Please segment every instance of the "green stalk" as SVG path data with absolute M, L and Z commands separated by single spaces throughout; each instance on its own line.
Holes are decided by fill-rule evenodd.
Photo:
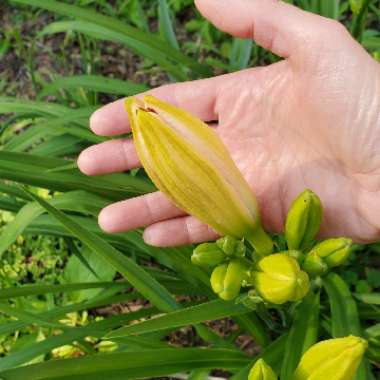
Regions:
M 269 236 L 264 230 L 260 224 L 256 229 L 252 231 L 249 235 L 245 237 L 246 239 L 252 246 L 260 257 L 268 255 L 272 253 L 273 251 L 273 242 L 271 238 Z

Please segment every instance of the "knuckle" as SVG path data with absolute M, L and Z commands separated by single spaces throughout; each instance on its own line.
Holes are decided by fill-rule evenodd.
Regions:
M 329 35 L 331 37 L 330 38 L 334 36 L 343 36 L 348 35 L 348 32 L 345 26 L 341 23 L 339 21 L 330 19 L 326 19 L 323 26 L 325 33 Z

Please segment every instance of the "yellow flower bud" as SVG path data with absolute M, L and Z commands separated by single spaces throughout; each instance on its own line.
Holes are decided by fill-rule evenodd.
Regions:
M 315 237 L 319 230 L 322 221 L 323 213 L 321 202 L 317 195 L 310 190 L 306 190 L 298 196 L 294 201 L 287 215 L 285 226 L 285 235 L 289 250 L 290 249 L 305 249 Z
M 297 260 L 285 253 L 279 253 L 267 256 L 260 260 L 257 265 L 257 271 L 253 272 L 252 275 L 254 284 L 257 290 L 265 300 L 274 304 L 282 304 L 289 301 L 297 301 L 303 298 L 308 292 L 310 287 L 309 278 L 305 272 L 301 270 Z
M 180 109 L 150 96 L 145 96 L 143 101 L 136 98 L 130 98 L 126 100 L 126 106 L 131 124 L 135 145 L 140 159 L 147 173 L 157 187 L 171 199 L 178 207 L 207 224 L 223 235 L 229 235 L 239 238 L 246 238 L 261 255 L 272 253 L 273 245 L 271 240 L 261 227 L 259 213 L 254 195 L 230 156 L 226 148 L 213 129 L 199 119 Z
M 243 263 L 239 260 L 233 260 L 226 264 L 222 264 L 216 267 L 213 271 L 211 275 L 210 281 L 213 291 L 219 295 L 219 297 L 225 300 L 231 300 L 238 296 L 242 283 L 244 276 L 245 267 Z
M 277 376 L 272 369 L 263 359 L 259 359 L 254 365 L 251 369 L 248 376 L 248 380 L 277 380 L 278 378 Z
M 326 340 L 313 345 L 303 356 L 293 376 L 292 380 L 323 380 L 327 379 L 336 380 L 352 380 L 359 366 L 367 346 L 367 342 L 361 338 L 353 336 L 348 337 Z

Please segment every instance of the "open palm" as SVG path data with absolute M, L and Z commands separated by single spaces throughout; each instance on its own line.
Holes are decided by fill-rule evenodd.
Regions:
M 251 38 L 264 47 L 283 57 L 282 61 L 267 67 L 253 68 L 236 73 L 198 81 L 170 85 L 151 90 L 152 94 L 187 110 L 212 124 L 228 148 L 234 160 L 258 198 L 264 226 L 272 231 L 282 231 L 286 210 L 296 195 L 308 187 L 320 196 L 325 208 L 322 235 L 347 235 L 359 241 L 371 241 L 380 237 L 380 66 L 349 35 L 341 24 L 273 0 L 238 0 L 232 8 L 230 0 L 197 0 L 197 5 L 201 12 L 221 29 L 239 37 Z M 216 237 L 215 232 L 192 217 L 184 215 L 160 193 L 154 193 L 110 205 L 101 212 L 99 219 L 101 227 L 108 232 L 117 232 L 147 226 L 143 237 L 148 243 L 156 245 L 177 245 L 208 240 Z M 126 170 L 140 165 L 132 140 L 118 139 L 88 148 L 79 157 L 79 166 L 83 172 L 93 175 Z M 110 104 L 97 111 L 91 119 L 91 128 L 100 135 L 117 135 L 130 130 L 122 100 Z

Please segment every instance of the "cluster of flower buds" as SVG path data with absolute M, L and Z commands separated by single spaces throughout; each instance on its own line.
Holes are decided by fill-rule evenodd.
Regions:
M 145 96 L 142 100 L 135 98 L 128 98 L 125 103 L 132 129 L 138 155 L 147 173 L 157 187 L 173 201 L 178 207 L 212 227 L 216 231 L 225 236 L 216 243 L 202 244 L 195 249 L 192 258 L 194 264 L 213 269 L 211 275 L 211 288 L 222 298 L 228 300 L 237 297 L 243 285 L 251 285 L 265 301 L 276 304 L 299 300 L 306 295 L 310 287 L 308 275 L 316 276 L 325 274 L 329 269 L 341 264 L 349 254 L 351 240 L 343 238 L 326 240 L 312 248 L 323 218 L 323 209 L 319 199 L 311 190 L 306 190 L 295 199 L 288 213 L 285 225 L 285 237 L 289 251 L 273 254 L 274 243 L 261 225 L 259 212 L 254 194 L 230 156 L 226 148 L 213 129 L 199 119 L 180 109 L 150 96 Z M 254 249 L 254 254 L 247 257 L 245 241 Z
M 285 237 L 289 250 L 265 255 L 248 255 L 244 239 L 239 240 L 230 236 L 226 236 L 220 239 L 215 243 L 204 243 L 195 248 L 192 257 L 192 262 L 197 265 L 213 268 L 210 281 L 212 289 L 223 299 L 229 300 L 238 296 L 242 286 L 251 286 L 255 290 L 248 292 L 247 297 L 253 298 L 256 304 L 258 297 L 270 304 L 279 305 L 289 302 L 295 302 L 301 300 L 308 292 L 310 288 L 310 278 L 326 274 L 330 269 L 343 264 L 349 255 L 353 241 L 345 237 L 330 239 L 315 244 L 315 238 L 319 231 L 322 220 L 323 210 L 319 198 L 311 190 L 306 190 L 297 197 L 289 210 L 285 225 Z
M 230 236 L 226 236 L 218 240 L 214 243 L 204 243 L 197 246 L 194 250 L 191 259 L 194 264 L 207 268 L 213 268 L 210 279 L 211 286 L 214 292 L 221 298 L 225 300 L 230 300 L 236 298 L 247 275 L 248 266 L 244 259 L 246 252 L 246 247 L 243 240 L 238 240 Z
M 367 347 L 367 343 L 364 339 L 353 336 L 347 336 L 349 337 L 339 338 L 322 341 L 312 346 L 302 357 L 291 379 L 292 380 L 351 380 L 353 379 L 360 364 Z M 254 364 L 249 373 L 248 380 L 278 380 L 277 376 L 270 366 L 261 358 Z

